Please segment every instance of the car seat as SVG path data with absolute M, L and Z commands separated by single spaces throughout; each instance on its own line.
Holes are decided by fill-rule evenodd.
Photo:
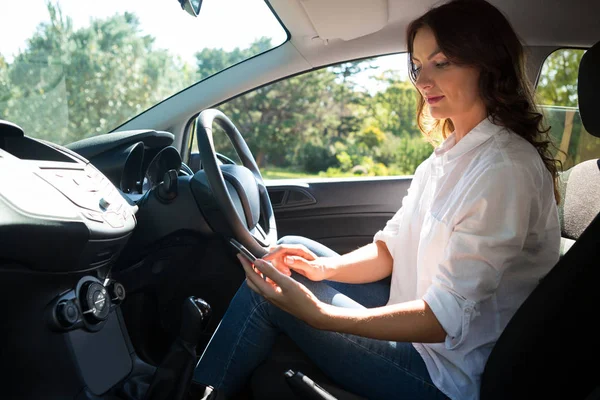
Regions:
M 561 214 L 563 243 L 573 242 L 553 269 L 546 275 L 509 322 L 492 351 L 482 376 L 481 391 L 481 400 L 512 399 L 568 399 L 572 400 L 600 398 L 597 388 L 600 384 L 600 376 L 597 371 L 596 363 L 600 358 L 600 346 L 596 344 L 597 334 L 594 320 L 599 302 L 600 267 L 597 262 L 600 249 L 600 166 L 598 158 L 578 164 L 564 173 Z M 578 93 L 580 114 L 585 129 L 594 136 L 600 137 L 600 121 L 595 114 L 600 106 L 600 41 L 584 54 L 580 65 L 578 79 Z

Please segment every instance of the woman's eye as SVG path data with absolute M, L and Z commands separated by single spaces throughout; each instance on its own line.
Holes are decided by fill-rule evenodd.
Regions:
M 443 68 L 449 65 L 449 62 L 447 61 L 443 61 L 445 62 L 440 62 L 435 64 L 436 67 L 439 68 Z
M 413 66 L 413 73 L 414 75 L 418 75 L 420 72 L 421 71 L 421 67 L 417 66 Z

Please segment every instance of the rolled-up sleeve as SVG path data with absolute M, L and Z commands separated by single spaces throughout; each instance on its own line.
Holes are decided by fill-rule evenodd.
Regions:
M 445 249 L 443 259 L 439 264 L 431 285 L 426 291 L 422 298 L 430 307 L 447 334 L 445 346 L 450 349 L 460 345 L 468 334 L 470 322 L 477 317 L 479 303 L 493 295 L 499 284 L 506 267 L 511 264 L 511 260 L 521 252 L 527 236 L 533 196 L 532 192 L 536 190 L 527 174 L 512 164 L 502 164 L 491 168 L 480 174 L 461 199 L 450 223 L 450 237 Z
M 373 238 L 373 242 L 382 241 L 385 243 L 390 253 L 394 247 L 392 242 L 397 236 L 399 232 L 404 209 L 402 206 L 391 219 L 387 221 L 386 226 L 381 230 L 376 233 Z M 406 198 L 406 196 L 403 200 L 403 205 Z

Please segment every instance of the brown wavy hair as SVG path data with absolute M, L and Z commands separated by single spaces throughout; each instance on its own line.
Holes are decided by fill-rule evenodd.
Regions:
M 543 117 L 535 106 L 532 87 L 525 73 L 525 54 L 521 42 L 506 17 L 495 7 L 484 0 L 453 0 L 431 9 L 421 17 L 410 23 L 407 30 L 407 40 L 409 71 L 410 78 L 415 85 L 417 74 L 412 59 L 414 39 L 418 30 L 424 27 L 431 29 L 442 52 L 451 62 L 457 65 L 475 67 L 479 72 L 479 94 L 485 105 L 488 117 L 496 124 L 507 128 L 524 138 L 535 147 L 554 180 L 554 191 L 556 202 L 560 203 L 560 195 L 558 189 L 558 166 L 561 162 L 555 159 L 549 148 L 554 147 L 548 132 L 550 128 L 544 128 L 542 121 Z M 451 119 L 432 119 L 426 111 L 425 100 L 419 91 L 417 111 L 417 124 L 428 140 L 440 133 L 445 139 L 454 129 Z

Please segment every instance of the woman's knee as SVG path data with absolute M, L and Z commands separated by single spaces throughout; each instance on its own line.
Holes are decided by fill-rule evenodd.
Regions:
M 334 251 L 326 246 L 318 242 L 308 238 L 300 236 L 288 235 L 283 237 L 278 240 L 277 244 L 299 244 L 304 246 L 318 256 L 323 257 L 331 257 L 340 255 Z

